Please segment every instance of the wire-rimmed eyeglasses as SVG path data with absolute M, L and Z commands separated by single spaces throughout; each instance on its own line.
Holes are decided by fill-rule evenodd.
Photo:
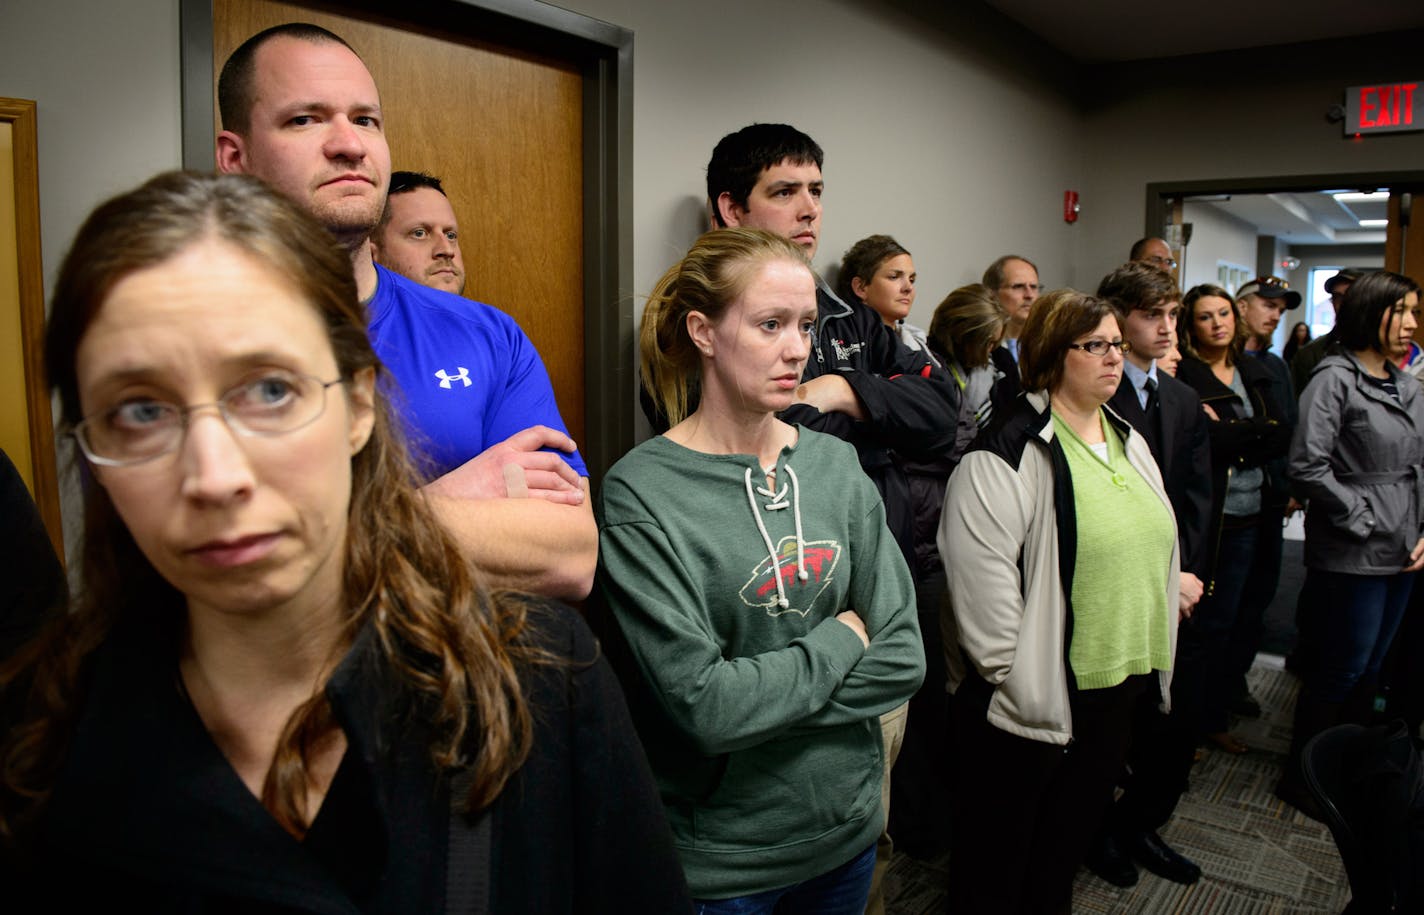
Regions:
M 145 463 L 179 449 L 194 412 L 215 407 L 229 428 L 235 435 L 265 437 L 291 433 L 314 422 L 324 413 L 327 389 L 346 380 L 323 381 L 313 376 L 271 370 L 227 390 L 217 402 L 182 406 L 151 397 L 135 397 L 91 415 L 75 425 L 73 433 L 85 457 L 95 465 L 122 467 Z

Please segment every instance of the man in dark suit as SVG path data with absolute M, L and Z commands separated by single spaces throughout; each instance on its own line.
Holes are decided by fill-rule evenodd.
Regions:
M 1177 520 L 1181 560 L 1180 615 L 1185 620 L 1204 592 L 1201 578 L 1211 505 L 1211 467 L 1207 420 L 1196 392 L 1156 367 L 1156 361 L 1173 346 L 1181 295 L 1169 273 L 1147 263 L 1128 263 L 1105 276 L 1096 293 L 1114 306 L 1124 341 L 1129 344 L 1121 383 L 1108 405 L 1145 437 L 1156 459 Z M 1170 816 L 1184 788 L 1194 751 L 1194 734 L 1161 713 L 1155 693 L 1144 700 L 1135 719 L 1128 764 L 1131 774 L 1125 793 L 1114 806 L 1087 864 L 1093 871 L 1116 885 L 1129 886 L 1138 880 L 1134 860 L 1160 876 L 1182 883 L 1196 882 L 1201 868 L 1169 847 L 1156 832 Z M 1183 638 L 1190 640 L 1185 627 L 1179 631 L 1178 659 L 1183 659 Z
M 982 282 L 995 295 L 1009 319 L 1002 342 L 991 351 L 991 361 L 999 376 L 992 395 L 993 409 L 1000 412 L 1006 411 L 1022 389 L 1018 364 L 1018 339 L 1029 315 L 1033 304 L 1042 289 L 1036 265 L 1023 256 L 1008 254 L 995 259 L 984 272 Z

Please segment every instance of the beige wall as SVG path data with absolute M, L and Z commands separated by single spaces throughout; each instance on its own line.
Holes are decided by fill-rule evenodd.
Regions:
M 101 201 L 181 162 L 178 0 L 4 0 L 0 20 L 0 96 L 31 99 L 37 102 L 41 234 L 46 299 L 67 246 L 86 215 Z M 78 491 L 67 442 L 60 438 L 57 443 L 67 556 L 76 556 L 80 522 Z
M 1045 284 L 1071 284 L 1078 228 L 1062 219 L 1063 190 L 1080 187 L 1085 173 L 1077 106 L 1064 91 L 1067 61 L 1018 29 L 957 12 L 956 5 L 837 0 L 806 4 L 735 0 L 706 5 L 685 0 L 558 0 L 557 5 L 634 31 L 634 294 L 636 314 L 657 279 L 705 228 L 705 170 L 712 148 L 723 135 L 754 122 L 788 122 L 812 136 L 826 151 L 823 232 L 815 267 L 831 277 L 849 245 L 871 233 L 891 233 L 913 253 L 920 283 L 911 321 L 926 326 L 936 305 L 952 288 L 979 280 L 986 265 L 1005 252 L 1023 253 L 1038 262 Z M 925 7 L 923 15 L 903 11 L 904 5 Z
M 990 259 L 1012 249 L 1036 259 L 1046 284 L 1091 286 L 1124 258 L 1128 244 L 1141 234 L 1147 182 L 1269 175 L 1424 168 L 1424 133 L 1378 136 L 1351 143 L 1323 115 L 1345 86 L 1397 77 L 1404 51 L 1373 40 L 1348 48 L 1169 62 L 1093 73 L 1080 68 L 987 9 L 960 13 L 961 5 L 903 0 L 823 0 L 812 5 L 733 0 L 711 5 L 682 0 L 562 0 L 563 7 L 634 31 L 634 296 L 646 293 L 663 269 L 683 252 L 703 226 L 703 172 L 711 148 L 720 136 L 755 120 L 791 121 L 826 148 L 826 215 L 818 268 L 829 274 L 848 245 L 872 231 L 893 233 L 914 252 L 921 279 L 914 320 L 923 324 L 946 291 L 978 277 Z M 100 199 L 180 162 L 178 0 L 6 0 L 0 39 L 0 94 L 38 99 L 42 218 L 47 279 L 81 219 Z M 1082 192 L 1082 218 L 1071 227 L 1061 219 L 1062 195 L 1067 188 Z M 1092 78 L 1089 107 L 1079 103 L 1074 84 Z
M 1270 52 L 1257 51 L 1112 69 L 1094 90 L 1095 105 L 1080 122 L 1080 134 L 1088 163 L 1078 265 L 1084 277 L 1098 276 L 1122 260 L 1131 242 L 1142 235 L 1147 183 L 1424 169 L 1424 133 L 1377 135 L 1357 141 L 1344 138 L 1340 125 L 1326 121 L 1327 109 L 1342 102 L 1344 87 L 1393 80 L 1410 71 L 1417 49 L 1404 35 L 1396 39 L 1369 39 Z
M 0 29 L 0 95 L 37 101 L 42 237 L 47 291 L 70 240 L 85 216 L 99 202 L 181 162 L 178 0 L 4 0 L 3 25 Z
M 823 2 L 812 6 L 735 0 L 710 5 L 656 0 L 562 0 L 559 5 L 635 32 L 635 293 L 643 295 L 704 227 L 705 166 L 717 139 L 756 120 L 789 122 L 814 137 L 826 152 L 823 236 L 816 264 L 829 274 L 852 242 L 877 231 L 893 234 L 915 254 L 920 293 L 912 319 L 924 324 L 945 292 L 977 279 L 990 260 L 1012 249 L 1037 259 L 1048 282 L 1063 282 L 1069 276 L 1074 230 L 1061 219 L 1062 191 L 1078 185 L 1083 159 L 1069 139 L 1076 131 L 1076 109 L 1052 82 L 1030 74 L 993 35 L 975 34 L 967 23 L 917 20 L 882 2 Z
M 1045 284 L 1093 288 L 1142 234 L 1147 183 L 1285 175 L 1424 169 L 1424 134 L 1400 134 L 1350 141 L 1324 115 L 1346 86 L 1397 77 L 1404 50 L 1379 41 L 1088 70 L 1075 67 L 1008 23 L 955 20 L 950 4 L 837 0 L 807 6 L 736 0 L 710 6 L 678 0 L 559 0 L 560 6 L 633 30 L 635 87 L 634 294 L 642 295 L 701 229 L 704 168 L 712 146 L 721 135 L 756 120 L 789 121 L 815 137 L 827 151 L 824 235 L 816 266 L 828 275 L 849 243 L 874 231 L 894 233 L 914 254 L 920 277 L 919 298 L 911 319 L 923 325 L 946 290 L 977 279 L 989 260 L 1012 249 L 1038 261 Z M 1210 239 L 1198 232 L 1188 267 L 1216 274 Z M 1081 191 L 1082 218 L 1072 227 L 1062 221 L 1062 192 Z M 1245 266 L 1256 265 L 1255 245 L 1243 237 L 1222 241 Z
M 1095 104 L 1085 112 L 1069 96 L 1075 68 L 1014 26 L 907 0 L 821 0 L 808 15 L 806 5 L 730 0 L 713 6 L 682 0 L 562 0 L 561 6 L 635 31 L 634 293 L 644 293 L 702 228 L 703 175 L 710 148 L 721 135 L 755 120 L 789 120 L 815 137 L 827 150 L 825 231 L 817 265 L 828 274 L 851 242 L 874 231 L 894 233 L 914 252 L 922 281 L 914 317 L 923 323 L 946 290 L 976 279 L 989 259 L 1015 249 L 1039 261 L 1045 283 L 1093 286 L 1142 231 L 1145 184 L 1157 181 L 1424 167 L 1424 134 L 1399 134 L 1348 142 L 1322 115 L 1347 85 L 1396 76 L 1398 55 L 1371 44 L 1352 59 L 1306 51 L 1249 66 L 1249 58 L 1195 64 L 1176 62 L 1111 72 L 1093 92 Z M 38 100 L 42 218 L 47 279 L 82 217 L 100 200 L 180 161 L 178 0 L 7 0 L 0 38 L 0 94 Z M 1062 191 L 1081 190 L 1083 217 L 1071 227 L 1061 217 Z
M 1186 248 L 1184 268 L 1180 277 L 1183 290 L 1201 283 L 1218 283 L 1218 263 L 1222 261 L 1254 271 L 1257 254 L 1257 236 L 1255 227 L 1207 203 L 1188 202 L 1183 206 L 1183 222 L 1192 224 L 1192 237 Z M 1129 241 L 1120 252 L 1124 259 L 1127 254 Z

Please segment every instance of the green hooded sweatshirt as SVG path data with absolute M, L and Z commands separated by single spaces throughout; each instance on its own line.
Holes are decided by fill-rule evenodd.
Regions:
M 612 468 L 600 492 L 600 583 L 628 651 L 620 672 L 657 780 L 694 897 L 728 898 L 795 884 L 834 869 L 866 849 L 883 829 L 880 799 L 883 759 L 878 716 L 906 702 L 924 679 L 924 658 L 911 576 L 887 525 L 879 494 L 859 466 L 854 448 L 836 438 L 799 427 L 799 440 L 778 455 L 773 490 L 753 455 L 714 455 L 690 450 L 660 436 L 637 447 Z M 869 648 L 835 615 L 849 609 L 859 613 L 871 638 Z

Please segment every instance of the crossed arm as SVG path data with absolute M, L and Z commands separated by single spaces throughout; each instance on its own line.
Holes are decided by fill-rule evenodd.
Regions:
M 496 586 L 510 587 L 564 600 L 582 600 L 591 590 L 596 566 L 598 537 L 586 479 L 578 475 L 556 451 L 573 452 L 576 444 L 567 435 L 545 426 L 532 426 L 506 439 L 423 487 L 431 506 L 465 553 L 485 572 Z

